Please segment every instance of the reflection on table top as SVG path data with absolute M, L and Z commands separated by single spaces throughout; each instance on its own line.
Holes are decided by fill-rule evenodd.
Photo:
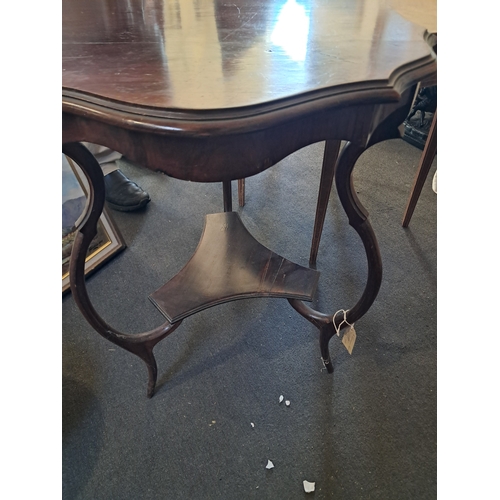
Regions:
M 138 106 L 165 108 L 170 110 L 195 109 L 199 110 L 236 108 L 270 102 L 340 86 L 368 82 L 386 84 L 398 68 L 416 61 L 427 61 L 433 56 L 424 38 L 425 29 L 408 21 L 413 18 L 422 24 L 426 11 L 431 19 L 427 24 L 432 32 L 432 18 L 435 13 L 429 6 L 433 1 L 418 2 L 426 7 L 424 11 L 414 8 L 415 2 L 406 3 L 401 0 L 70 0 L 63 0 L 63 88 Z

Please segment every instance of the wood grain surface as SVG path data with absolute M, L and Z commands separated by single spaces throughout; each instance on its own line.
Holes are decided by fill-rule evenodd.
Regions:
M 63 88 L 137 106 L 183 111 L 192 110 L 215 110 L 246 107 L 302 96 L 306 99 L 327 89 L 342 86 L 365 88 L 384 86 L 404 72 L 404 67 L 429 59 L 429 48 L 424 39 L 424 30 L 393 10 L 391 3 L 381 0 L 239 0 L 232 2 L 216 0 L 180 1 L 176 0 L 63 0 Z

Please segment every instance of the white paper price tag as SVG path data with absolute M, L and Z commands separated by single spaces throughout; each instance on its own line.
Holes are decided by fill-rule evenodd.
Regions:
M 344 333 L 344 335 L 342 339 L 342 342 L 351 356 L 352 352 L 356 339 L 356 333 L 353 325 L 351 325 L 348 330 Z

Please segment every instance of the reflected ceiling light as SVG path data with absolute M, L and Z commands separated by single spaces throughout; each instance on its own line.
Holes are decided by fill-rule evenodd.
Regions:
M 272 43 L 281 47 L 292 60 L 299 61 L 303 61 L 306 57 L 310 18 L 304 6 L 297 3 L 296 0 L 288 0 L 281 9 L 271 36 Z

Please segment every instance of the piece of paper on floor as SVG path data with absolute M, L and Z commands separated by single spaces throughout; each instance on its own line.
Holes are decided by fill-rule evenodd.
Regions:
M 290 406 L 290 401 L 288 400 L 285 401 L 286 406 Z
M 281 394 L 279 398 L 279 403 L 283 403 L 282 402 L 284 398 L 283 394 L 282 396 Z
M 306 493 L 313 492 L 315 491 L 315 482 L 310 482 L 306 480 L 304 480 L 303 483 L 304 489 Z
M 269 459 L 268 462 L 266 466 L 266 469 L 270 469 L 274 468 L 274 465 Z
M 256 425 L 252 422 L 250 423 L 252 427 L 253 429 L 255 426 Z

